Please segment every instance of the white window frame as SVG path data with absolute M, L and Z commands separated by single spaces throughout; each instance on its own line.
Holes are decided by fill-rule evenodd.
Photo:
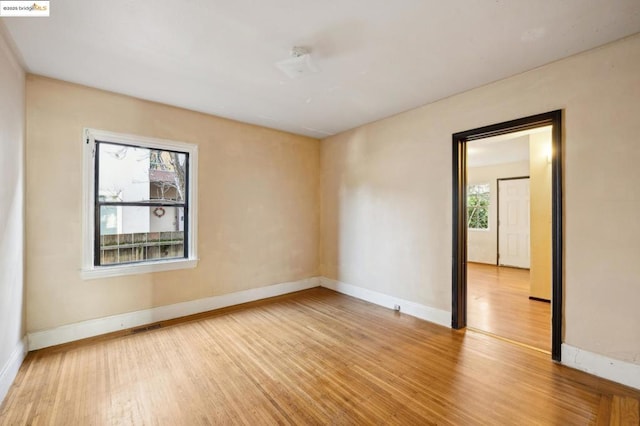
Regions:
M 197 158 L 198 150 L 197 145 L 187 143 L 147 137 L 116 133 L 93 129 L 85 128 L 82 136 L 83 152 L 83 221 L 82 225 L 83 247 L 83 252 L 81 274 L 83 279 L 93 279 L 192 268 L 197 266 L 197 168 L 198 163 Z M 158 260 L 118 265 L 94 266 L 94 237 L 95 225 L 94 220 L 95 154 L 95 140 L 138 146 L 146 148 L 171 150 L 189 153 L 188 182 L 188 198 L 189 202 L 187 228 L 188 236 L 188 258 Z

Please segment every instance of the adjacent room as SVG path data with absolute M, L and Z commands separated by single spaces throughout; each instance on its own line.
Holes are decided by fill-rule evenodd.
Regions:
M 281 0 L 262 2 L 32 1 L 0 1 L 0 425 L 154 424 L 640 424 L 640 220 L 640 140 L 640 4 L 636 0 L 540 2 L 343 1 L 339 3 Z
M 552 245 L 552 134 L 549 125 L 535 129 L 485 138 L 470 142 L 467 148 L 467 265 L 469 297 L 467 326 L 547 352 L 551 351 Z

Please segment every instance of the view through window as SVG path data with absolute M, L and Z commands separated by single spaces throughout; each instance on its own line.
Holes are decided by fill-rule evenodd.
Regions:
M 188 198 L 189 154 L 185 152 L 149 148 L 96 140 L 95 159 L 95 187 L 94 266 L 100 266 L 189 257 L 188 248 Z
M 467 190 L 467 224 L 469 229 L 481 229 L 485 230 L 489 228 L 489 212 L 490 186 L 487 182 L 486 184 L 480 184 L 468 185 Z

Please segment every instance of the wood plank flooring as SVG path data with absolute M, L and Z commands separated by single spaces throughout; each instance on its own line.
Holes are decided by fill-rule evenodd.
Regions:
M 468 263 L 467 267 L 468 299 L 467 320 L 468 326 L 543 350 L 550 353 L 551 347 L 551 307 L 549 303 L 529 299 L 529 270 L 474 263 Z
M 321 288 L 216 312 L 198 319 L 137 334 L 80 342 L 29 353 L 0 410 L 0 425 L 95 425 L 130 424 L 189 425 L 230 424 L 262 425 L 277 424 L 400 424 L 404 425 L 543 424 L 572 425 L 595 424 L 612 420 L 637 421 L 640 392 L 553 363 L 547 355 L 478 333 L 452 330 Z

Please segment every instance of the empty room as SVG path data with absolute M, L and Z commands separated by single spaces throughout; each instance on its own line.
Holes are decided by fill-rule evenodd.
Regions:
M 637 0 L 504 2 L 364 1 L 327 2 L 280 0 L 264 1 L 0 1 L 0 425 L 206 424 L 545 424 L 640 425 L 640 100 L 640 4 Z

